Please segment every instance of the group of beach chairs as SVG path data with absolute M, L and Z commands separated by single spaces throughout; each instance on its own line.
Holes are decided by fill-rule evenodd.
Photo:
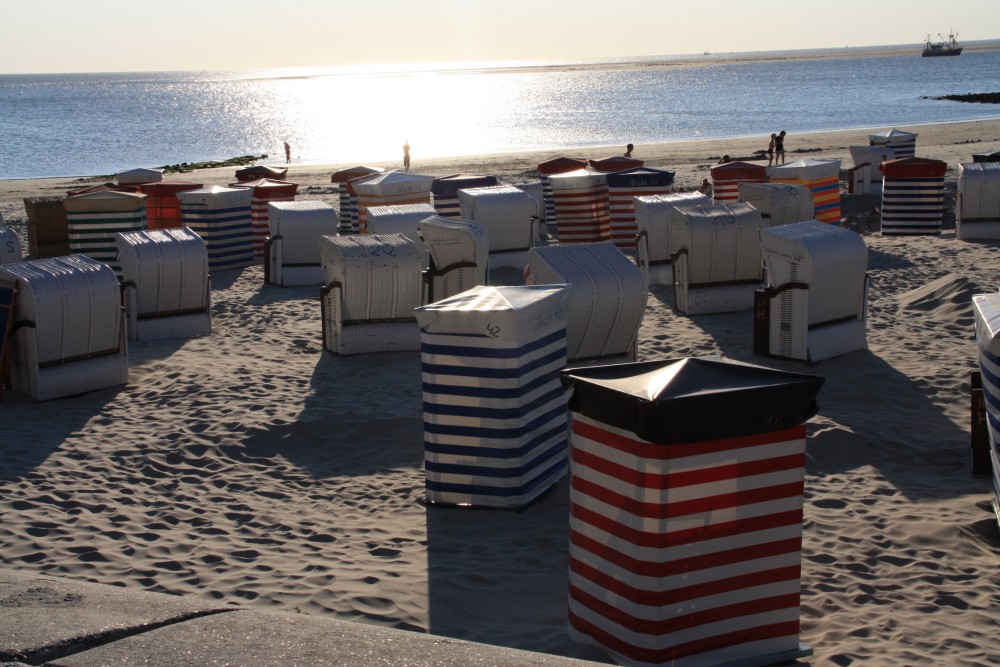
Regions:
M 71 252 L 24 260 L 16 233 L 0 227 L 0 325 L 12 388 L 40 401 L 128 383 L 127 342 L 208 335 L 211 331 L 211 274 L 263 262 L 265 286 L 318 287 L 324 348 L 338 356 L 420 350 L 426 496 L 428 503 L 523 509 L 568 474 L 572 477 L 569 620 L 573 637 L 608 649 L 622 664 L 670 662 L 678 658 L 747 662 L 793 659 L 809 652 L 798 644 L 801 484 L 804 477 L 805 426 L 822 379 L 723 359 L 640 360 L 638 341 L 650 287 L 672 287 L 674 309 L 686 317 L 745 311 L 754 354 L 813 362 L 866 348 L 867 248 L 861 235 L 823 220 L 834 209 L 826 178 L 789 177 L 778 167 L 773 180 L 744 165 L 720 165 L 715 196 L 673 191 L 671 174 L 615 157 L 587 163 L 567 158 L 540 165 L 537 182 L 504 184 L 491 177 L 456 175 L 442 179 L 361 167 L 334 175 L 337 203 L 296 199 L 281 173 L 243 171 L 231 187 L 176 189 L 176 224 L 150 228 L 141 204 L 149 194 L 110 189 L 74 195 L 63 202 Z M 994 479 L 1000 490 L 1000 293 L 974 297 L 985 423 Z M 997 169 L 961 166 L 959 190 L 966 229 L 990 239 L 1000 223 Z M 737 614 L 742 632 L 683 617 L 706 640 L 695 646 L 674 628 L 679 603 L 725 610 L 731 605 L 759 605 L 759 614 Z M 674 562 L 682 553 L 689 564 L 683 575 L 665 574 L 650 585 L 649 563 Z M 776 530 L 782 547 L 757 557 L 745 550 L 775 544 Z M 52 201 L 25 203 L 36 218 Z M 712 565 L 735 554 L 736 571 Z M 41 246 L 39 230 L 29 230 L 33 255 Z M 758 490 L 762 474 L 784 481 Z M 675 508 L 676 494 L 684 494 L 687 514 Z M 757 579 L 765 569 L 771 578 L 765 592 Z M 157 207 L 173 210 L 161 188 Z M 926 164 L 907 163 L 921 180 Z

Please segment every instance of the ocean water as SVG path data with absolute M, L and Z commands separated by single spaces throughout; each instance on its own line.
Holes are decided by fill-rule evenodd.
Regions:
M 836 50 L 749 54 L 746 62 L 718 62 L 735 54 L 659 58 L 664 67 L 642 67 L 650 58 L 592 61 L 586 65 L 623 63 L 637 67 L 621 69 L 573 68 L 570 63 L 528 62 L 375 69 L 329 68 L 209 72 L 176 72 L 0 76 L 0 179 L 111 174 L 127 169 L 268 153 L 267 163 L 284 162 L 282 143 L 290 141 L 294 163 L 385 163 L 401 159 L 401 145 L 409 140 L 416 172 L 423 157 L 615 145 L 646 143 L 766 134 L 784 128 L 791 136 L 788 145 L 793 149 L 795 132 L 852 128 L 888 128 L 909 124 L 1000 117 L 1000 106 L 932 100 L 921 97 L 997 91 L 1000 50 L 967 51 L 957 58 L 924 58 L 911 54 L 895 54 L 886 46 L 884 55 L 858 58 L 834 57 L 848 52 Z M 831 55 L 832 58 L 767 60 L 768 55 Z M 696 61 L 696 66 L 668 66 L 673 61 Z

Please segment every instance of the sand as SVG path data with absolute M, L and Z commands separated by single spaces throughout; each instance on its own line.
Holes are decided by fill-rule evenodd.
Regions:
M 213 275 L 213 334 L 203 338 L 130 344 L 128 385 L 41 404 L 7 391 L 0 406 L 0 566 L 294 613 L 325 615 L 535 651 L 610 661 L 601 650 L 573 642 L 566 632 L 568 479 L 523 512 L 425 507 L 419 352 L 338 357 L 322 350 L 318 289 L 264 286 L 261 266 Z M 809 423 L 802 580 L 802 640 L 813 647 L 815 665 L 1000 665 L 1000 534 L 989 504 L 991 481 L 971 477 L 968 374 L 977 367 L 970 295 L 998 289 L 1000 242 L 959 242 L 950 210 L 940 237 L 881 237 L 867 197 L 844 198 L 846 225 L 863 233 L 869 252 L 868 349 L 811 365 L 753 356 L 750 312 L 686 317 L 674 310 L 671 290 L 653 288 L 640 334 L 640 359 L 661 359 L 710 354 L 823 376 L 819 413 Z M 767 143 L 762 137 L 636 147 L 635 155 L 651 166 L 676 170 L 678 185 L 695 188 L 721 154 L 750 158 Z M 1000 147 L 1000 120 L 899 128 L 918 132 L 918 155 L 948 161 L 949 202 L 952 208 L 957 163 Z M 516 177 L 559 152 L 422 160 L 415 151 L 413 170 L 434 175 L 469 173 Z M 865 144 L 868 129 L 788 136 L 789 161 L 804 157 L 849 159 L 847 146 Z M 23 197 L 64 193 L 74 179 L 0 181 L 0 210 L 9 225 L 24 232 Z M 329 174 L 345 165 L 291 165 L 288 179 L 300 184 L 300 196 L 333 202 Z M 232 168 L 175 176 L 208 184 L 234 181 Z M 569 152 L 589 159 L 621 154 L 622 146 Z

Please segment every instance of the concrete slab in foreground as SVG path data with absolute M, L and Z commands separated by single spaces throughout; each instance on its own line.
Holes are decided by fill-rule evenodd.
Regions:
M 248 665 L 381 665 L 434 666 L 475 665 L 505 667 L 580 667 L 597 663 L 307 615 L 262 611 L 104 585 L 75 582 L 42 574 L 0 569 L 0 660 L 65 667 L 142 664 L 152 667 L 174 667 L 179 664 L 241 666 Z

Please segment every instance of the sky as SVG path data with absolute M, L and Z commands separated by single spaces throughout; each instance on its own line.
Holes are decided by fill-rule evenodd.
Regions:
M 0 73 L 16 73 L 216 70 L 281 67 L 317 67 L 372 64 L 560 60 L 883 45 L 920 44 L 926 35 L 957 31 L 961 42 L 1000 38 L 1000 0 L 693 0 L 678 2 L 671 0 L 363 0 L 176 0 L 154 3 L 126 2 L 98 3 L 75 0 L 0 0 Z

